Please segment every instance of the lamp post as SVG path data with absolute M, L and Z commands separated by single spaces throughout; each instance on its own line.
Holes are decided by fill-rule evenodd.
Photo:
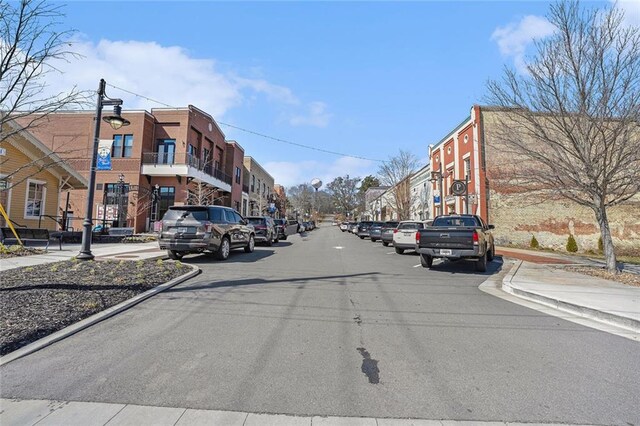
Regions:
M 155 183 L 154 189 L 152 193 L 152 202 L 151 221 L 153 224 L 152 230 L 154 226 L 155 228 L 155 221 L 156 223 L 158 219 L 158 215 L 159 193 L 159 185 Z
M 118 176 L 117 204 L 118 208 L 117 221 L 117 226 L 122 228 L 122 211 L 124 210 L 123 201 L 123 197 L 125 190 L 125 186 L 124 182 L 125 178 L 125 175 L 121 173 Z
M 95 189 L 96 167 L 96 154 L 98 149 L 101 119 L 109 123 L 114 130 L 116 130 L 123 126 L 127 126 L 131 123 L 121 116 L 121 106 L 123 102 L 121 99 L 112 99 L 107 97 L 105 93 L 106 81 L 101 79 L 99 85 L 97 96 L 93 146 L 91 152 L 91 159 L 88 184 L 88 189 L 85 218 L 83 224 L 82 245 L 79 253 L 76 258 L 82 260 L 93 260 L 94 256 L 91 252 L 92 229 L 93 215 L 93 206 Z M 113 106 L 113 115 L 106 116 L 102 118 L 102 106 Z

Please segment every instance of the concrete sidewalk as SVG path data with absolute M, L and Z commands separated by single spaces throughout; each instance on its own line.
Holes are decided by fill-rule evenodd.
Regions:
M 471 425 L 490 426 L 524 425 L 526 423 L 408 419 L 344 417 L 300 416 L 194 409 L 87 402 L 67 402 L 44 400 L 18 400 L 0 399 L 0 422 L 3 426 L 60 425 L 107 426 L 126 425 L 204 425 L 247 426 L 268 425 L 299 426 L 412 426 L 467 426 Z M 536 423 L 542 426 L 551 424 Z
M 519 261 L 504 278 L 502 282 L 502 289 L 514 295 L 583 317 L 602 322 L 635 332 L 640 332 L 640 287 L 635 287 L 595 277 L 563 270 L 561 267 L 537 264 L 525 261 Z
M 160 250 L 157 242 L 150 242 L 146 243 L 120 243 L 92 244 L 91 249 L 92 253 L 99 259 L 137 260 L 158 258 L 166 256 L 166 251 Z M 0 271 L 4 271 L 19 267 L 30 266 L 68 260 L 78 255 L 81 245 L 79 244 L 63 244 L 63 249 L 61 250 L 51 248 L 44 254 L 16 257 L 4 259 L 0 259 Z

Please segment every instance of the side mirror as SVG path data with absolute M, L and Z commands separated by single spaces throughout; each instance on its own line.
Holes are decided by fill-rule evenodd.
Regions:
M 247 220 L 243 218 L 240 223 L 244 225 L 247 225 L 248 223 L 248 221 Z
M 493 225 L 488 225 L 488 229 L 495 229 L 495 226 Z

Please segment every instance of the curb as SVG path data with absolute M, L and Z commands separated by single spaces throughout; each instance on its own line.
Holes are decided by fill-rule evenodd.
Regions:
M 192 269 L 191 271 L 138 295 L 77 322 L 12 352 L 4 356 L 0 357 L 0 366 L 5 365 L 17 359 L 21 358 L 66 338 L 95 324 L 113 316 L 161 292 L 177 285 L 199 274 L 202 271 L 194 265 L 182 264 Z
M 502 280 L 502 290 L 515 296 L 559 310 L 573 314 L 577 316 L 589 319 L 638 333 L 640 330 L 640 321 L 630 318 L 576 304 L 522 289 L 512 285 L 512 279 L 517 273 L 523 262 L 520 260 L 509 272 Z

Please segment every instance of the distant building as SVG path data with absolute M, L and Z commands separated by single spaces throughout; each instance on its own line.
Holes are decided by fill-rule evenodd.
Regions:
M 249 206 L 247 215 L 250 216 L 270 215 L 268 211 L 274 188 L 274 179 L 251 155 L 244 158 L 244 164 L 249 192 Z

